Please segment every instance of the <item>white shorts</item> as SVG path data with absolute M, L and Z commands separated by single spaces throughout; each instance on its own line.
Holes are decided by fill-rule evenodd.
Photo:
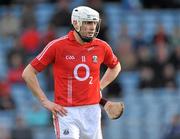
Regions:
M 101 109 L 98 103 L 94 105 L 83 106 L 71 107 L 65 107 L 68 112 L 67 116 L 61 117 L 58 113 L 58 115 L 53 117 L 54 119 L 54 126 L 56 137 L 58 139 L 102 139 L 101 122 Z

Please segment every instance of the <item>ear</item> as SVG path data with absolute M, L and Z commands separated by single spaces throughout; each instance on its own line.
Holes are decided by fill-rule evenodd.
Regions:
M 77 21 L 78 20 L 73 20 L 73 24 L 74 28 L 78 31 L 80 30 L 80 27 Z
M 73 25 L 77 25 L 77 20 L 73 20 Z

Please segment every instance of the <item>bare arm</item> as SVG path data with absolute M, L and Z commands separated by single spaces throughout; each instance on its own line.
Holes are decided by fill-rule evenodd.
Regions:
M 22 77 L 25 81 L 28 87 L 32 92 L 35 97 L 37 97 L 37 98 L 43 106 L 49 110 L 54 114 L 56 114 L 58 111 L 61 116 L 65 116 L 67 112 L 62 106 L 58 105 L 53 102 L 49 101 L 45 94 L 41 88 L 39 84 L 39 82 L 37 78 L 37 74 L 38 72 L 29 64 L 24 70 L 22 74 Z
M 43 102 L 45 100 L 47 100 L 47 98 L 42 89 L 41 89 L 36 75 L 37 75 L 38 72 L 30 65 L 28 65 L 24 70 L 22 76 L 26 83 L 28 87 L 32 92 L 34 96 L 35 96 L 40 100 L 38 101 Z
M 100 88 L 103 89 L 108 85 L 116 78 L 119 73 L 121 69 L 121 66 L 119 62 L 113 69 L 109 68 L 107 69 L 100 82 Z
M 101 98 L 99 104 L 101 104 L 104 108 L 107 114 L 110 119 L 118 119 L 122 114 L 124 110 L 124 103 L 122 102 L 115 102 L 104 99 L 106 98 Z M 115 79 L 121 70 L 121 66 L 119 62 L 113 69 L 108 68 L 105 73 L 100 82 L 100 86 L 102 90 L 104 88 L 108 85 Z

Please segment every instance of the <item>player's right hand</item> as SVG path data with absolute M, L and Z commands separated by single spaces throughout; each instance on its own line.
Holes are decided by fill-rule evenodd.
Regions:
M 42 105 L 53 113 L 53 115 L 57 115 L 57 113 L 61 115 L 59 116 L 63 116 L 61 117 L 66 116 L 67 116 L 67 110 L 62 106 L 48 100 L 44 100 L 40 103 L 42 103 Z

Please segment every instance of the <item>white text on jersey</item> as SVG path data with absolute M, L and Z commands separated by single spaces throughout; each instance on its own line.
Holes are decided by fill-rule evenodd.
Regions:
M 66 60 L 75 60 L 75 57 L 71 55 L 66 55 L 65 59 L 66 57 Z

